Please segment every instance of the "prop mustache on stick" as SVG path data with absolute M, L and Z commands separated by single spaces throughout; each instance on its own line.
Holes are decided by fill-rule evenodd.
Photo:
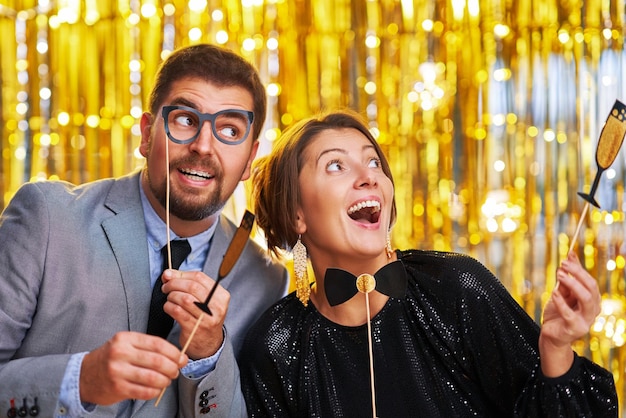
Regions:
M 598 168 L 595 178 L 589 193 L 577 193 L 586 201 L 574 235 L 571 240 L 569 251 L 572 251 L 589 207 L 591 203 L 598 208 L 601 208 L 594 197 L 597 190 L 602 173 L 611 166 L 618 154 L 626 134 L 626 106 L 618 100 L 616 100 L 601 132 L 596 151 L 596 161 Z
M 234 236 L 226 251 L 218 272 L 218 277 L 204 302 L 193 302 L 208 315 L 212 315 L 208 305 L 220 281 L 229 273 L 239 257 L 246 243 L 252 228 L 255 218 L 255 217 L 250 211 L 246 210 L 239 227 Z
M 202 320 L 204 314 L 212 315 L 208 305 L 219 283 L 232 269 L 244 248 L 254 223 L 255 217 L 250 211 L 246 210 L 240 225 L 236 231 L 226 251 L 218 272 L 218 277 L 204 302 L 194 302 L 203 312 L 198 318 L 186 342 L 181 351 L 183 355 L 189 346 Z M 166 388 L 163 388 L 154 406 L 157 407 L 162 397 L 165 392 Z

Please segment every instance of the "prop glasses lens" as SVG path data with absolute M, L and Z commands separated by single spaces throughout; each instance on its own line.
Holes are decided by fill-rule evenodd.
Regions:
M 239 109 L 228 109 L 222 110 L 213 114 L 207 113 L 202 113 L 193 108 L 177 105 L 163 106 L 162 115 L 164 120 L 166 133 L 170 140 L 179 144 L 187 144 L 192 142 L 197 139 L 203 126 L 205 121 L 210 121 L 213 135 L 221 142 L 228 145 L 236 145 L 244 141 L 248 136 L 253 118 L 253 112 Z

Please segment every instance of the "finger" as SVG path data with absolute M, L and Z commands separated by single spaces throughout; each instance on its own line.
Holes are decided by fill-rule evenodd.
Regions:
M 200 300 L 206 297 L 206 296 L 215 283 L 215 281 L 202 272 L 196 271 L 187 271 L 167 270 L 163 273 L 165 279 L 163 289 L 164 293 L 169 293 L 177 291 L 193 295 L 196 299 Z
M 566 260 L 563 261 L 557 272 L 562 272 L 575 278 L 581 285 L 585 287 L 590 294 L 596 294 L 599 300 L 600 295 L 597 281 L 582 265 L 574 252 L 570 252 Z
M 114 371 L 118 376 L 128 383 L 129 386 L 141 387 L 153 389 L 157 391 L 169 385 L 171 381 L 178 376 L 178 369 L 176 368 L 174 372 L 166 372 L 163 370 L 157 370 L 153 364 L 149 363 L 147 360 L 143 362 L 139 362 L 132 364 L 127 364 L 118 370 Z
M 163 287 L 163 291 L 168 294 L 168 302 L 164 306 L 164 311 L 174 318 L 182 327 L 186 322 L 195 321 L 201 312 L 196 303 L 203 301 L 215 282 L 202 272 L 185 272 L 171 271 L 166 274 L 168 282 Z
M 561 264 L 560 268 L 580 281 L 583 285 L 593 292 L 596 287 L 597 289 L 597 280 L 583 267 L 578 258 L 574 252 L 570 252 L 565 260 Z
M 168 301 L 164 306 L 164 310 L 178 322 L 181 328 L 180 341 L 181 345 L 189 347 L 186 352 L 192 359 L 208 357 L 214 354 L 223 343 L 223 326 L 231 294 L 225 289 L 218 285 L 209 303 L 210 316 L 194 304 L 190 305 L 187 300 L 192 296 L 178 292 L 173 292 L 168 295 Z M 202 304 L 206 298 L 206 295 L 202 295 Z M 193 332 L 193 341 L 189 340 Z
M 552 293 L 551 297 L 553 304 L 555 310 L 559 318 L 566 322 L 570 321 L 575 315 L 575 313 L 571 306 L 563 296 L 557 291 Z
M 586 319 L 595 318 L 600 310 L 601 298 L 597 286 L 590 289 L 574 277 L 562 271 L 557 272 L 559 280 L 563 286 L 558 289 L 558 291 L 564 298 L 571 307 L 576 307 L 581 310 Z
M 134 381 L 138 382 L 151 381 L 155 381 L 156 386 L 161 387 L 168 382 L 165 381 L 177 378 L 179 370 L 178 362 L 157 353 L 146 351 L 143 352 L 132 361 L 133 370 L 135 374 Z M 179 355 L 176 360 L 181 356 Z
M 119 332 L 102 346 L 85 356 L 81 368 L 81 394 L 86 402 L 102 404 L 110 404 L 124 399 L 133 398 L 146 400 L 155 397 L 161 389 L 170 384 L 171 380 L 178 375 L 178 368 L 166 357 L 153 352 L 154 347 L 161 347 L 169 344 L 165 340 L 139 333 L 129 332 Z M 170 351 L 166 346 L 164 351 Z M 162 340 L 162 343 L 154 340 Z
M 136 353 L 132 361 L 134 366 L 154 371 L 172 379 L 178 375 L 178 369 L 180 368 L 181 358 L 180 350 L 175 346 L 162 338 L 140 333 L 139 336 L 135 342 L 134 347 Z
M 209 315 L 219 322 L 223 322 L 225 317 L 227 313 L 230 300 L 230 293 L 226 289 L 219 285 L 218 285 L 215 290 L 210 301 L 209 301 L 208 305 L 211 315 Z
M 163 291 L 168 293 L 168 300 L 186 310 L 188 314 L 196 318 L 200 315 L 201 309 L 196 304 L 196 302 L 204 302 L 209 294 L 214 292 L 208 307 L 213 315 L 221 316 L 225 315 L 225 311 L 230 299 L 230 293 L 218 284 L 214 291 L 213 289 L 216 285 L 215 281 L 202 272 L 192 271 L 194 272 L 184 272 L 181 278 L 176 277 L 172 279 L 163 287 Z
M 163 271 L 162 276 L 162 280 L 164 284 L 171 281 L 171 280 L 178 279 L 182 279 L 186 278 L 190 274 L 198 273 L 195 271 L 187 271 L 172 269 L 167 269 Z
M 164 306 L 164 311 L 174 318 L 181 326 L 185 330 L 190 330 L 194 325 L 198 317 L 205 313 L 201 308 L 196 305 L 196 301 L 204 303 L 205 297 L 197 297 L 184 292 L 175 291 L 169 293 L 167 301 Z M 209 303 L 209 308 L 212 315 L 207 315 L 204 321 L 205 325 L 210 327 L 218 325 L 221 327 L 227 311 L 230 298 L 230 293 L 218 285 L 214 294 Z
M 134 333 L 138 335 L 133 344 L 136 349 L 145 352 L 157 353 L 177 363 L 180 353 L 178 347 L 162 338 L 142 333 Z
M 570 343 L 586 334 L 589 328 L 589 324 L 585 321 L 581 320 L 581 316 L 574 310 L 570 306 L 561 295 L 556 292 L 552 294 L 552 302 L 558 317 L 560 318 L 560 325 L 556 327 L 557 333 L 561 335 L 560 339 L 569 343 Z

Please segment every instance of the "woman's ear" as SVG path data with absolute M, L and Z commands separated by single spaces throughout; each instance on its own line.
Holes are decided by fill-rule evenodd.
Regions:
M 306 224 L 304 219 L 304 215 L 300 207 L 296 211 L 296 218 L 295 229 L 296 233 L 301 235 L 302 234 L 306 232 Z

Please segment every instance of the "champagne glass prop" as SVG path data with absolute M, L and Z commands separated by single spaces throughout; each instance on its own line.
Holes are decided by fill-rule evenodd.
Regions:
M 572 251 L 582 224 L 591 203 L 598 208 L 601 208 L 594 197 L 597 190 L 602 173 L 611 166 L 618 154 L 626 134 L 626 106 L 617 99 L 602 129 L 598 143 L 596 153 L 597 172 L 593 183 L 589 193 L 577 193 L 586 201 L 574 235 L 570 244 L 569 251 Z

